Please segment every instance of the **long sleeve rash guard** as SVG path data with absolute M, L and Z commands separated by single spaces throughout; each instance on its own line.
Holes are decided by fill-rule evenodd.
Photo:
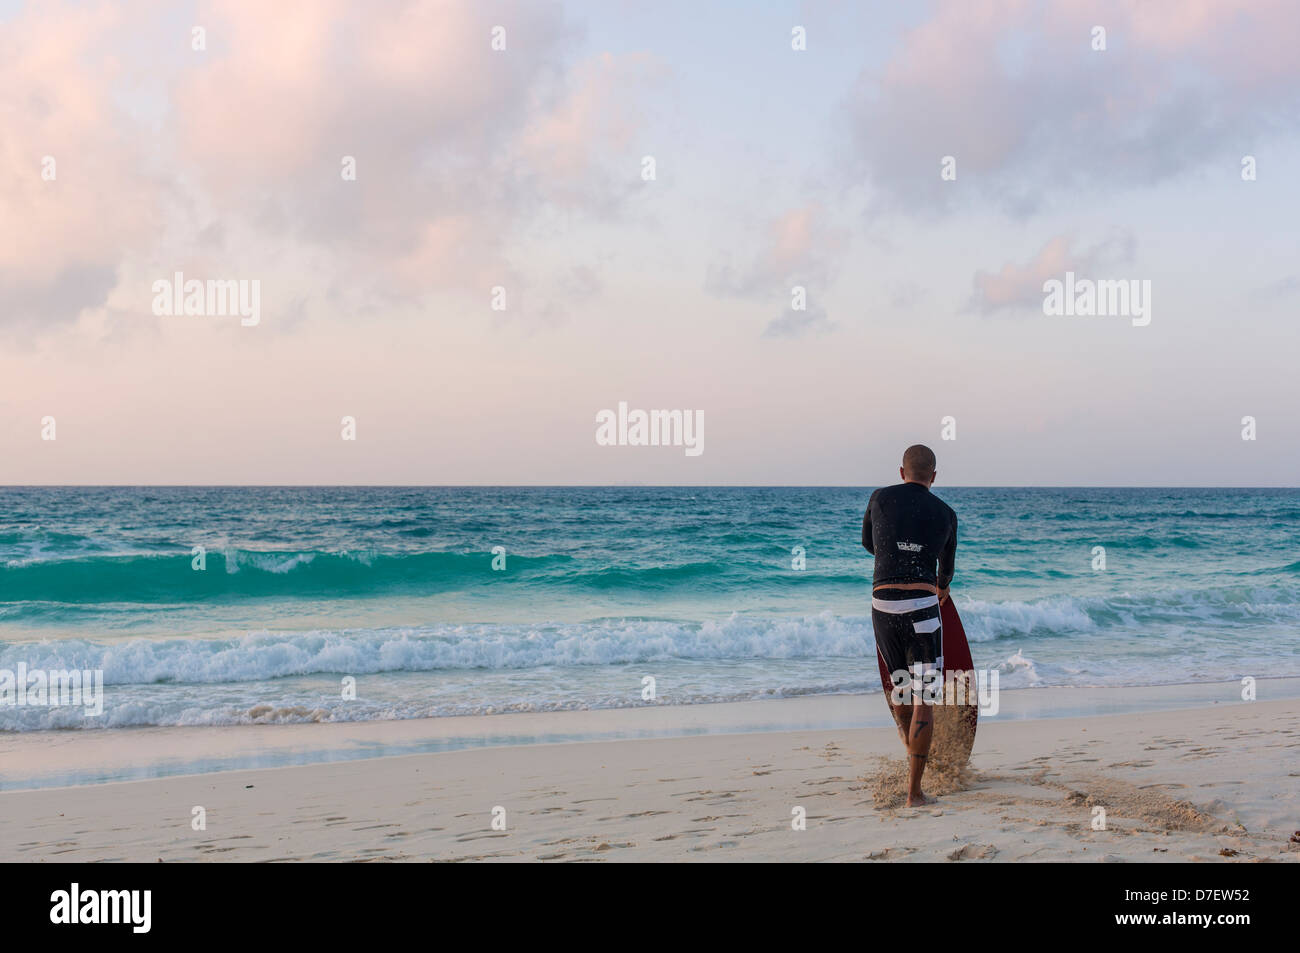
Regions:
M 863 521 L 862 544 L 875 558 L 873 585 L 908 583 L 927 583 L 946 589 L 953 578 L 957 535 L 957 517 L 954 510 L 919 483 L 904 483 L 878 489 L 871 495 Z

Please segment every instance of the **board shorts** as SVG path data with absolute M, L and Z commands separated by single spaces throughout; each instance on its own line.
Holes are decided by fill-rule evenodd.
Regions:
M 916 594 L 915 590 L 903 590 L 883 588 L 872 594 L 872 620 L 877 648 L 895 682 L 899 684 L 895 672 L 906 671 L 912 674 L 912 691 L 921 693 L 923 675 L 942 670 L 942 625 L 938 596 L 928 593 Z

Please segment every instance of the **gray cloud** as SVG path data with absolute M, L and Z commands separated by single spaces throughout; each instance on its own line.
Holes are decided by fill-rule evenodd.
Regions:
M 824 308 L 817 306 L 810 306 L 806 311 L 789 310 L 770 322 L 764 330 L 763 336 L 769 338 L 796 338 L 827 333 L 836 326 L 830 321 Z
M 39 327 L 48 323 L 71 323 L 83 309 L 103 305 L 117 281 L 116 265 L 101 262 L 91 263 L 77 263 L 67 264 L 47 281 L 26 281 L 19 275 L 0 276 L 0 319 L 9 325 Z
M 1258 302 L 1268 302 L 1289 297 L 1300 291 L 1300 276 L 1291 275 L 1277 280 L 1254 290 L 1251 294 L 1252 300 Z

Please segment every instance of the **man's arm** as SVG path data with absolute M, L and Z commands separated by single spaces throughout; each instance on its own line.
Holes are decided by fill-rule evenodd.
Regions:
M 872 526 L 871 515 L 872 505 L 876 496 L 874 491 L 867 506 L 863 521 L 862 532 L 862 545 L 869 553 L 874 554 L 872 539 Z
M 950 531 L 939 560 L 937 579 L 937 587 L 946 594 L 946 591 L 949 587 L 955 571 L 955 553 L 957 542 L 957 518 L 954 512 L 952 517 Z

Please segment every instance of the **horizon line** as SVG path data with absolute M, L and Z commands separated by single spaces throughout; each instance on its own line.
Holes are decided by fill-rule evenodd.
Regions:
M 574 483 L 539 484 L 513 483 L 492 484 L 488 483 L 410 483 L 340 483 L 336 484 L 290 483 L 259 484 L 247 483 L 85 483 L 81 484 L 0 484 L 0 490 L 23 489 L 367 489 L 861 489 L 866 487 L 892 485 L 883 483 L 839 484 L 779 484 L 745 483 L 728 484 Z M 1300 489 L 1300 485 L 1184 484 L 1046 484 L 937 484 L 938 489 L 1191 489 L 1290 490 Z

